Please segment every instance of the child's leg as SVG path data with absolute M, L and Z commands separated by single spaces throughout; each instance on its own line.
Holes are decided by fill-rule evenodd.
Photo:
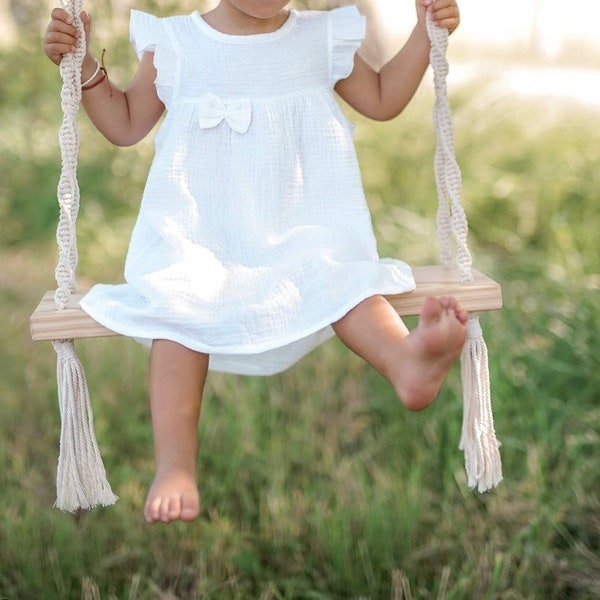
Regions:
M 165 340 L 155 340 L 152 345 L 150 365 L 150 398 L 155 449 L 156 473 L 146 501 L 144 516 L 148 522 L 181 520 L 188 521 L 195 519 L 200 512 L 200 500 L 196 478 L 196 463 L 198 448 L 198 424 L 200 413 L 202 393 L 208 368 L 208 355 L 193 351 L 177 343 Z
M 453 298 L 427 298 L 422 310 L 418 326 L 410 333 L 401 319 L 388 302 L 381 296 L 374 296 L 364 301 L 333 325 L 335 332 L 346 345 L 369 363 L 392 383 L 404 405 L 413 410 L 423 409 L 435 399 L 447 372 L 460 353 L 466 338 L 466 323 L 468 316 Z

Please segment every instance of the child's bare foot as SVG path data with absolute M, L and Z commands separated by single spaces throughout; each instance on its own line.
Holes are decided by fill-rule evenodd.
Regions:
M 192 521 L 198 517 L 200 510 L 200 499 L 195 476 L 183 469 L 172 469 L 163 473 L 157 472 L 156 476 L 148 494 L 144 511 L 144 516 L 147 522 L 152 523 L 160 521 L 167 523 L 175 520 Z
M 459 305 L 455 299 L 450 297 L 443 297 L 439 299 L 428 297 L 423 305 L 418 326 L 403 340 L 403 349 L 401 366 L 397 376 L 395 387 L 404 405 L 411 410 L 420 410 L 426 408 L 435 398 L 449 369 L 460 354 L 467 335 L 467 324 L 468 315 Z

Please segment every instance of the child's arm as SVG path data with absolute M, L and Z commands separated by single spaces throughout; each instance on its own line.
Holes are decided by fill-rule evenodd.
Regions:
M 164 106 L 158 97 L 154 83 L 156 76 L 156 70 L 153 64 L 153 53 L 144 53 L 138 70 L 127 88 L 124 92 L 107 79 L 93 86 L 103 76 L 101 71 L 89 83 L 90 89 L 82 89 L 82 103 L 88 115 L 98 130 L 110 141 L 116 145 L 123 146 L 133 145 L 144 137 L 156 123 L 164 111 Z M 59 64 L 63 55 L 75 49 L 79 36 L 72 19 L 64 10 L 56 8 L 52 12 L 52 19 L 46 31 L 44 47 L 47 55 L 55 64 Z M 82 64 L 81 81 L 86 82 L 96 71 L 98 65 L 88 50 Z M 82 13 L 81 18 L 84 25 L 89 48 L 91 19 L 86 13 Z
M 435 24 L 452 32 L 459 25 L 459 11 L 455 0 L 416 0 L 418 21 L 408 40 L 401 50 L 377 73 L 359 56 L 355 56 L 354 69 L 348 78 L 339 81 L 335 87 L 338 94 L 351 106 L 363 115 L 376 120 L 390 120 L 401 112 L 412 98 L 419 86 L 429 63 L 430 44 L 426 27 L 426 13 L 429 12 Z

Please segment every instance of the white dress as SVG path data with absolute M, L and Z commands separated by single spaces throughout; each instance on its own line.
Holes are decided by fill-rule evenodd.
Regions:
M 210 369 L 237 373 L 266 375 L 285 369 L 333 334 L 330 325 L 370 295 L 407 292 L 415 288 L 410 267 L 399 260 L 380 260 L 363 191 L 352 135 L 353 128 L 335 99 L 332 86 L 352 72 L 354 55 L 364 36 L 364 19 L 353 6 L 325 12 L 291 10 L 285 25 L 271 33 L 242 36 L 225 34 L 210 27 L 199 14 L 161 18 L 132 10 L 131 39 L 137 53 L 154 52 L 157 92 L 168 111 L 155 138 L 155 153 L 125 265 L 125 285 L 96 285 L 81 301 L 82 308 L 105 327 L 147 343 L 154 339 L 169 339 L 210 355 Z

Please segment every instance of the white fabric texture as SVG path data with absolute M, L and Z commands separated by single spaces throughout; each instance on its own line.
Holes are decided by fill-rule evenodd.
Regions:
M 155 138 L 155 154 L 129 248 L 125 270 L 126 285 L 97 285 L 82 299 L 81 307 L 104 326 L 147 343 L 153 339 L 169 339 L 210 355 L 210 369 L 235 373 L 265 375 L 284 370 L 333 334 L 330 325 L 370 295 L 412 291 L 415 285 L 410 268 L 401 261 L 379 258 L 352 137 L 353 128 L 336 101 L 332 86 L 351 73 L 355 53 L 364 37 L 365 23 L 355 6 L 326 11 L 292 11 L 284 25 L 273 33 L 242 36 L 225 34 L 210 27 L 199 14 L 162 18 L 132 10 L 131 38 L 138 55 L 152 51 L 157 72 L 156 88 L 168 111 Z

